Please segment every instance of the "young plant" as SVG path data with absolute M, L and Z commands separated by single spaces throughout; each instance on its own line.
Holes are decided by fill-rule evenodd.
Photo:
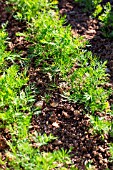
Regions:
M 101 0 L 75 0 L 75 2 L 79 2 L 81 4 L 79 5 L 84 5 L 85 6 L 85 10 L 88 11 L 90 10 L 90 12 L 98 6 L 96 5 L 98 5 L 103 1 Z
M 110 155 L 110 160 L 108 161 L 113 162 L 113 143 L 110 143 L 109 145 L 110 149 L 109 147 L 110 154 L 111 156 Z
M 69 165 L 71 162 L 68 153 L 62 149 L 63 150 L 54 151 L 53 153 L 47 152 L 48 153 L 42 152 L 42 153 L 38 150 L 40 149 L 34 149 L 26 138 L 26 141 L 25 139 L 23 140 L 18 140 L 16 147 L 11 144 L 13 143 L 9 143 L 9 145 L 12 151 L 10 152 L 6 152 L 6 156 L 9 161 L 8 163 L 10 167 L 10 168 L 14 168 L 16 170 L 21 169 L 21 168 L 25 170 L 29 170 L 33 169 L 38 170 L 50 170 L 54 168 L 65 167 Z
M 104 134 L 108 134 L 110 132 L 111 128 L 111 122 L 110 121 L 106 121 L 103 117 L 99 117 L 90 115 L 90 117 L 89 115 L 91 123 L 93 126 L 93 132 L 96 133 L 100 134 L 104 140 Z
M 86 53 L 87 57 L 86 59 L 84 55 L 84 63 L 80 64 L 80 68 L 74 70 L 72 74 L 70 76 L 68 80 L 70 88 L 70 99 L 72 99 L 77 102 L 84 103 L 85 106 L 88 111 L 90 109 L 93 114 L 96 111 L 100 110 L 102 111 L 106 109 L 106 102 L 109 96 L 109 93 L 101 86 L 106 83 L 107 79 L 107 76 L 105 72 L 105 63 L 102 64 L 98 62 L 99 61 L 95 58 L 92 59 L 92 57 L 90 53 Z

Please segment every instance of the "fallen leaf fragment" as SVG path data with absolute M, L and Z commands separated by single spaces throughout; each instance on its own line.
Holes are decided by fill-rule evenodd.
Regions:
M 49 118 L 50 121 L 52 122 L 56 122 L 56 114 L 54 112 Z
M 50 105 L 53 107 L 57 107 L 58 106 L 58 102 L 52 102 Z
M 35 103 L 35 106 L 41 108 L 42 108 L 42 107 L 44 103 L 44 101 L 39 101 Z
M 6 140 L 3 136 L 0 135 L 0 151 L 3 150 L 8 146 Z
M 9 151 L 5 153 L 5 155 L 8 159 L 10 161 L 15 160 L 15 156 L 10 152 Z
M 53 143 L 56 145 L 61 145 L 62 143 L 62 141 L 61 140 L 57 140 Z
M 57 128 L 59 128 L 59 126 L 57 122 L 53 122 L 52 125 L 53 126 Z
M 62 114 L 67 118 L 70 118 L 70 116 L 67 112 L 63 111 L 62 110 Z
M 101 152 L 105 152 L 105 149 L 100 146 L 99 147 L 99 148 Z

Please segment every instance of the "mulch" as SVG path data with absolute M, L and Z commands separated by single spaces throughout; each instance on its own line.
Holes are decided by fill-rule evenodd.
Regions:
M 38 91 L 35 95 L 36 100 L 33 107 L 36 108 L 40 106 L 41 108 L 41 112 L 38 116 L 37 111 L 33 116 L 31 122 L 31 126 L 29 130 L 33 135 L 35 131 L 41 134 L 45 133 L 48 135 L 51 133 L 58 138 L 47 145 L 39 147 L 41 151 L 52 152 L 59 149 L 63 148 L 69 150 L 72 146 L 71 155 L 71 159 L 75 166 L 79 168 L 79 170 L 85 170 L 85 166 L 89 161 L 95 166 L 94 170 L 104 170 L 108 168 L 111 170 L 113 169 L 113 163 L 108 161 L 110 156 L 108 145 L 108 143 L 112 142 L 113 140 L 109 135 L 104 135 L 104 140 L 102 140 L 100 135 L 96 134 L 92 134 L 92 128 L 90 124 L 90 121 L 84 109 L 84 106 L 70 101 L 70 102 L 64 97 L 63 97 L 60 89 L 56 89 L 52 87 L 53 82 L 54 81 L 50 79 L 48 74 L 42 72 L 40 68 L 35 66 L 34 59 L 32 59 L 30 67 L 28 73 L 30 79 L 29 84 L 33 84 L 35 88 L 34 90 Z M 101 61 L 107 60 L 107 71 L 110 75 L 110 82 L 112 86 L 113 80 L 113 41 L 110 39 L 104 38 L 102 34 L 98 20 L 90 17 L 88 12 L 83 12 L 83 9 L 76 3 L 72 0 L 59 0 L 59 10 L 61 15 L 66 15 L 67 24 L 70 24 L 72 28 L 72 32 L 73 36 L 82 36 L 89 41 L 91 45 L 88 49 L 92 51 L 93 54 L 99 56 Z M 22 32 L 26 30 L 26 23 L 17 21 L 11 14 L 12 13 L 5 11 L 7 6 L 4 1 L 0 1 L 0 24 L 4 23 L 8 20 L 7 30 L 10 38 L 10 42 L 8 46 L 8 50 L 17 51 L 22 51 L 22 57 L 27 57 L 29 45 L 31 45 L 22 37 L 16 37 L 16 32 Z M 1 152 L 4 156 L 4 150 L 9 148 L 6 143 L 6 140 L 10 140 L 10 136 L 7 130 L 1 129 L 0 139 L 1 145 Z M 51 95 L 48 101 L 43 100 L 47 94 Z M 62 83 L 58 77 L 55 81 L 57 84 Z M 36 148 L 38 147 L 36 143 L 32 141 L 32 145 Z M 110 99 L 111 104 L 113 101 L 113 96 Z

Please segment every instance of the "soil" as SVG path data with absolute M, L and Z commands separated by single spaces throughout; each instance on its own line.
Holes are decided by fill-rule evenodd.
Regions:
M 47 145 L 40 148 L 41 151 L 48 151 L 52 152 L 59 149 L 63 148 L 69 150 L 72 146 L 71 155 L 71 159 L 75 166 L 79 168 L 79 170 L 85 170 L 85 165 L 89 162 L 93 162 L 94 168 L 96 170 L 104 170 L 108 168 L 111 170 L 113 170 L 113 163 L 109 162 L 109 158 L 110 156 L 108 147 L 108 143 L 112 142 L 113 140 L 109 135 L 104 135 L 104 140 L 101 139 L 100 135 L 96 134 L 92 134 L 92 128 L 87 114 L 84 114 L 84 106 L 71 102 L 67 101 L 66 98 L 62 97 L 61 89 L 56 89 L 52 86 L 53 82 L 47 74 L 42 72 L 40 67 L 36 68 L 34 62 L 35 59 L 32 59 L 30 67 L 28 73 L 30 79 L 29 83 L 34 85 L 34 86 L 38 92 L 36 94 L 36 101 L 33 107 L 41 107 L 41 112 L 38 116 L 36 112 L 32 118 L 31 122 L 31 126 L 29 130 L 32 134 L 36 131 L 42 134 L 45 133 L 49 135 L 51 133 L 58 138 Z M 61 15 L 66 15 L 67 23 L 71 25 L 72 31 L 73 36 L 82 36 L 89 41 L 91 45 L 88 49 L 90 49 L 94 55 L 99 56 L 101 61 L 108 60 L 107 71 L 110 75 L 110 81 L 111 87 L 113 84 L 113 40 L 109 39 L 103 37 L 98 20 L 94 19 L 90 17 L 88 12 L 83 12 L 83 9 L 76 3 L 72 0 L 59 0 L 59 10 Z M 11 12 L 7 12 L 6 9 L 7 6 L 4 1 L 0 1 L 0 25 L 8 21 L 7 30 L 10 38 L 10 42 L 7 50 L 18 51 L 22 51 L 22 57 L 27 57 L 29 45 L 31 45 L 22 37 L 16 37 L 16 32 L 22 32 L 26 30 L 26 23 L 17 21 L 12 15 Z M 7 129 L 1 129 L 0 133 L 0 151 L 3 156 L 5 149 L 9 149 L 6 143 L 6 140 L 10 140 L 10 136 Z M 58 77 L 53 81 L 57 84 L 64 84 Z M 47 94 L 51 94 L 49 99 L 43 101 L 43 97 Z M 32 141 L 32 145 L 36 148 L 38 147 L 36 143 Z M 106 115 L 106 119 L 110 119 L 112 122 L 112 118 Z M 113 96 L 110 99 L 111 104 L 113 101 Z M 3 169 L 5 167 L 0 167 Z

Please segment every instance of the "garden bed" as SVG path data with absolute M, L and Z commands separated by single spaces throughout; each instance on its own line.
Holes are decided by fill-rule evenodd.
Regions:
M 1 16 L 0 17 L 0 23 L 2 24 L 8 21 L 6 28 L 9 37 L 8 42 L 7 51 L 15 52 L 21 56 L 21 61 L 17 57 L 13 62 L 20 66 L 19 72 L 23 72 L 26 66 L 27 68 L 27 77 L 29 77 L 29 81 L 24 85 L 20 88 L 24 91 L 26 86 L 30 86 L 32 91 L 31 95 L 34 95 L 34 99 L 32 105 L 32 109 L 33 114 L 31 115 L 27 138 L 29 138 L 30 146 L 32 146 L 35 150 L 39 149 L 41 153 L 45 152 L 55 153 L 53 152 L 57 151 L 62 148 L 67 151 L 71 149 L 70 153 L 71 163 L 70 161 L 63 164 L 58 163 L 57 169 L 63 169 L 65 164 L 65 169 L 74 169 L 78 168 L 79 170 L 90 169 L 98 170 L 113 169 L 113 162 L 109 161 L 110 158 L 109 145 L 113 140 L 113 136 L 108 133 L 102 135 L 98 133 L 93 133 L 93 126 L 90 122 L 89 113 L 91 114 L 90 107 L 86 106 L 85 103 L 76 102 L 72 100 L 68 100 L 68 93 L 73 93 L 68 91 L 70 87 L 67 84 L 65 80 L 60 77 L 59 70 L 55 76 L 51 76 L 51 72 L 45 70 L 44 64 L 50 65 L 53 61 L 47 58 L 43 61 L 41 61 L 38 65 L 36 61 L 38 56 L 36 54 L 32 49 L 35 43 L 29 41 L 31 40 L 26 40 L 25 36 L 21 36 L 21 33 L 25 32 L 28 29 L 27 26 L 28 23 L 24 20 L 18 21 L 20 20 L 15 19 L 10 10 L 5 9 L 12 9 L 12 5 L 7 5 L 3 0 L 0 3 L 1 8 L 0 9 Z M 100 26 L 97 19 L 93 19 L 90 17 L 88 12 L 83 12 L 83 10 L 79 5 L 72 0 L 61 0 L 58 5 L 60 14 L 61 16 L 66 15 L 66 21 L 64 25 L 65 29 L 68 24 L 72 25 L 71 26 L 72 36 L 75 37 L 83 36 L 84 40 L 82 38 L 81 42 L 87 39 L 90 43 L 86 44 L 82 50 L 91 51 L 93 55 L 99 56 L 100 61 L 104 61 L 107 60 L 107 65 L 106 72 L 111 76 L 108 76 L 109 81 L 103 85 L 105 89 L 109 88 L 113 88 L 113 50 L 112 48 L 113 44 L 112 39 L 104 38 L 100 29 Z M 13 168 L 13 164 L 9 163 L 14 159 L 6 154 L 6 153 L 11 151 L 11 147 L 7 141 L 14 142 L 14 137 L 8 128 L 1 128 L 0 145 L 1 154 L 0 156 L 5 163 L 0 167 L 3 169 L 11 169 L 16 167 L 16 164 Z M 49 136 L 52 133 L 54 137 L 58 138 L 46 143 L 46 145 L 42 144 L 39 148 L 39 144 L 30 136 L 36 135 L 36 133 L 42 135 L 45 133 Z M 107 114 L 101 111 L 95 111 L 94 114 L 96 116 L 103 117 L 107 121 L 112 122 L 112 115 Z M 113 103 L 113 98 L 112 93 L 107 101 L 111 106 Z M 70 71 L 76 70 L 80 66 L 74 66 Z M 7 123 L 7 121 L 1 120 L 1 125 Z M 25 112 L 26 116 L 29 112 L 26 108 Z M 67 96 L 63 95 L 63 91 L 66 91 Z M 16 36 L 18 32 L 20 32 L 20 36 Z M 10 62 L 8 67 L 14 63 Z M 24 169 L 23 165 L 21 165 L 20 168 Z M 9 106 L 5 106 L 6 111 Z M 34 56 L 32 57 L 32 52 L 34 52 Z M 16 122 L 13 122 L 15 127 Z M 14 133 L 15 137 L 16 137 L 16 132 Z M 18 136 L 16 142 L 18 143 Z M 110 108 L 104 108 L 107 110 Z M 43 45 L 44 49 L 46 47 Z M 20 136 L 19 140 L 21 140 Z M 74 165 L 72 168 L 72 164 Z

